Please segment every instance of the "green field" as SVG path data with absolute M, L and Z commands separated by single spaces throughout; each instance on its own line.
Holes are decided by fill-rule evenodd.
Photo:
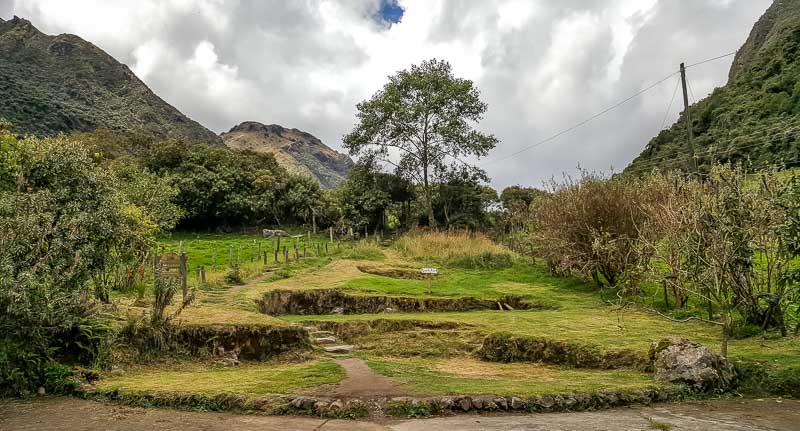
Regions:
M 406 255 L 400 247 L 379 247 L 369 242 L 329 245 L 329 253 L 280 264 L 257 262 L 243 264 L 247 281 L 244 285 L 227 285 L 220 276 L 199 289 L 199 302 L 185 310 L 180 319 L 192 324 L 263 324 L 275 326 L 300 325 L 310 328 L 334 323 L 354 326 L 346 342 L 357 346 L 352 355 L 362 359 L 376 372 L 386 376 L 412 395 L 468 394 L 533 395 L 614 390 L 624 391 L 657 386 L 650 374 L 628 369 L 594 370 L 528 363 L 503 364 L 477 360 L 476 353 L 484 337 L 495 332 L 574 343 L 605 352 L 623 350 L 646 352 L 651 342 L 673 335 L 684 336 L 720 351 L 720 327 L 695 321 L 684 323 L 672 322 L 637 305 L 618 306 L 612 291 L 598 291 L 592 283 L 577 279 L 551 276 L 544 267 L 517 256 L 510 267 L 490 270 L 446 265 L 436 256 Z M 272 366 L 250 364 L 234 370 L 207 368 L 199 364 L 190 367 L 146 366 L 105 381 L 107 387 L 123 386 L 129 390 L 149 391 L 167 389 L 199 393 L 240 392 L 247 395 L 301 392 L 340 381 L 344 373 L 319 350 L 299 362 Z M 454 298 L 468 297 L 495 300 L 512 295 L 536 305 L 532 310 L 492 310 L 461 312 L 435 312 L 266 316 L 257 312 L 253 301 L 273 290 L 305 290 L 337 288 L 356 295 L 382 295 L 425 298 Z M 730 359 L 762 362 L 774 368 L 800 367 L 800 340 L 796 337 L 780 338 L 771 334 L 730 341 Z M 212 247 L 242 246 L 244 257 L 254 241 L 251 235 L 175 235 L 161 240 L 165 249 L 176 248 L 181 242 L 192 264 L 210 265 Z M 438 266 L 439 274 L 432 281 L 376 275 L 375 271 L 416 271 L 423 266 Z M 312 238 L 311 244 L 327 241 L 319 236 Z M 262 250 L 268 249 L 268 241 L 261 240 Z M 392 329 L 392 322 L 408 323 Z M 139 314 L 145 309 L 129 306 Z

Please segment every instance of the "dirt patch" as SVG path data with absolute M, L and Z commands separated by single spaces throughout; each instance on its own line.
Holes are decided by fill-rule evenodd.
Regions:
M 337 364 L 343 367 L 347 374 L 344 380 L 324 395 L 341 398 L 357 398 L 390 397 L 407 395 L 399 386 L 386 377 L 372 371 L 366 363 L 360 359 L 356 358 L 349 358 L 337 361 Z
M 362 314 L 372 314 L 385 312 L 389 309 L 394 312 L 451 312 L 506 309 L 525 310 L 547 308 L 539 304 L 529 302 L 520 297 L 508 296 L 495 300 L 480 299 L 472 297 L 444 298 L 373 295 L 352 295 L 337 289 L 321 289 L 319 290 L 276 290 L 266 293 L 255 302 L 259 312 L 273 316 L 286 315 Z
M 478 354 L 481 359 L 497 362 L 537 362 L 556 365 L 565 365 L 577 368 L 605 369 L 628 368 L 647 370 L 651 367 L 646 353 L 629 350 L 608 351 L 604 352 L 593 346 L 575 343 L 571 343 L 544 338 L 518 337 L 507 334 L 493 334 L 486 337 Z
M 404 268 L 391 267 L 380 265 L 376 265 L 365 264 L 356 266 L 361 272 L 369 274 L 399 279 L 420 280 L 425 280 L 427 275 L 421 274 L 418 269 Z

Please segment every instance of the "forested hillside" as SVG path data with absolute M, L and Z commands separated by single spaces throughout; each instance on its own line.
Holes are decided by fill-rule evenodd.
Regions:
M 159 139 L 178 139 L 190 142 L 221 144 L 220 137 L 186 116 L 157 96 L 127 67 L 94 45 L 74 35 L 66 34 L 52 36 L 42 33 L 26 20 L 16 17 L 8 21 L 0 20 L 0 117 L 12 122 L 14 132 L 47 135 L 63 132 L 86 131 L 101 129 L 120 131 L 141 130 Z
M 755 25 L 746 41 L 737 54 L 730 71 L 728 84 L 715 90 L 710 96 L 691 106 L 690 110 L 695 149 L 699 167 L 704 172 L 714 162 L 741 161 L 753 170 L 769 166 L 790 167 L 800 165 L 800 148 L 798 141 L 800 130 L 800 2 L 793 0 L 776 0 Z M 685 112 L 675 124 L 650 141 L 644 150 L 627 169 L 628 172 L 641 172 L 657 168 L 684 168 L 690 165 Z M 691 68 L 688 78 L 691 84 Z

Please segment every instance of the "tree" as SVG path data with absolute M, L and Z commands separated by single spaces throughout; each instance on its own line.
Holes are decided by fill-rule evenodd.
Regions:
M 487 208 L 498 200 L 497 192 L 490 187 L 480 184 L 487 179 L 478 172 L 468 169 L 461 168 L 450 173 L 447 179 L 439 182 L 438 193 L 435 194 L 434 203 L 435 214 L 442 217 L 448 227 L 452 226 L 475 229 L 489 225 Z
M 449 62 L 432 59 L 389 77 L 389 82 L 370 99 L 357 104 L 359 122 L 352 132 L 343 138 L 343 143 L 352 156 L 364 156 L 382 161 L 395 167 L 395 173 L 420 185 L 429 225 L 436 226 L 433 205 L 433 180 L 436 175 L 446 171 L 452 164 L 459 163 L 462 156 L 485 156 L 499 142 L 495 137 L 476 130 L 473 126 L 480 121 L 487 109 L 472 81 L 454 77 Z

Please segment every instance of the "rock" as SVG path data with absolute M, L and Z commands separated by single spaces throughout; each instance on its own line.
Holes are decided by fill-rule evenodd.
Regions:
M 524 401 L 520 398 L 516 397 L 511 397 L 510 404 L 511 409 L 517 410 L 522 409 L 526 408 L 525 407 Z
M 442 407 L 442 409 L 448 410 L 452 409 L 455 405 L 456 404 L 452 397 L 442 397 L 439 401 L 439 402 Z
M 551 409 L 556 403 L 556 401 L 554 397 L 550 396 L 544 396 L 537 399 L 536 404 L 544 409 Z
M 483 409 L 484 407 L 484 403 L 482 399 L 480 398 L 474 398 L 471 400 L 472 404 L 473 408 L 474 408 L 477 410 Z
M 472 406 L 472 402 L 471 402 L 470 398 L 466 397 L 459 399 L 457 403 L 460 408 L 464 411 L 466 412 L 470 410 Z
M 337 399 L 330 404 L 330 408 L 333 410 L 339 410 L 343 408 L 345 406 L 344 405 L 341 400 L 339 400 Z
M 300 409 L 298 408 L 302 408 L 303 402 L 305 397 L 300 396 L 302 397 L 297 397 L 291 400 L 290 403 L 291 406 Z
M 390 308 L 385 308 L 383 311 L 383 313 L 388 314 L 394 313 L 395 311 L 394 309 Z
M 324 401 L 317 401 L 314 405 L 314 411 L 318 413 L 322 413 L 326 411 L 328 408 L 330 404 L 328 402 Z
M 46 391 L 44 387 L 40 386 L 37 391 L 37 394 L 41 396 L 44 396 L 46 393 Z
M 329 344 L 337 342 L 335 337 L 318 337 L 320 338 L 315 338 L 314 337 L 313 342 L 319 344 Z
M 337 307 L 333 309 L 331 313 L 334 314 L 340 314 L 338 315 L 344 314 L 344 308 L 342 307 Z
M 657 380 L 673 383 L 684 384 L 694 389 L 704 391 L 714 391 L 730 389 L 736 380 L 736 371 L 730 362 L 716 354 L 706 347 L 680 337 L 670 337 L 651 344 L 650 357 L 654 362 L 655 374 Z
M 305 397 L 302 402 L 301 404 L 302 408 L 306 410 L 310 410 L 313 409 L 314 405 L 316 404 L 316 400 L 309 398 Z
M 354 346 L 350 345 L 337 345 L 339 346 L 335 346 L 325 347 L 324 350 L 329 353 L 348 353 L 354 349 Z
M 499 408 L 504 410 L 508 408 L 508 403 L 505 397 L 498 397 L 493 399 L 493 401 L 498 407 Z

